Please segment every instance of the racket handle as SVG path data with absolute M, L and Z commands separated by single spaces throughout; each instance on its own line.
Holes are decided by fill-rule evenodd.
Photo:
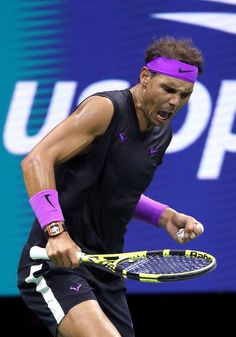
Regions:
M 30 257 L 35 260 L 39 259 L 48 260 L 49 260 L 49 258 L 46 252 L 46 249 L 38 246 L 33 246 L 32 248 L 31 246 L 30 253 Z M 85 255 L 85 254 L 81 252 L 77 252 L 78 259 L 79 258 L 80 258 Z
M 30 253 L 30 257 L 35 260 L 36 259 L 50 260 L 49 259 L 49 258 L 46 252 L 46 249 L 38 246 L 33 246 L 32 248 L 31 246 Z

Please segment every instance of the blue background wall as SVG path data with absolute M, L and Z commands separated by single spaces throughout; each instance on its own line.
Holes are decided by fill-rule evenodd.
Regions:
M 205 57 L 205 71 L 196 84 L 195 91 L 189 103 L 177 116 L 173 122 L 175 136 L 162 165 L 158 170 L 153 182 L 147 191 L 148 195 L 181 211 L 197 217 L 206 227 L 203 235 L 184 247 L 206 251 L 216 256 L 218 265 L 213 272 L 200 278 L 183 282 L 153 285 L 128 282 L 128 293 L 221 292 L 236 292 L 236 234 L 235 225 L 236 209 L 235 205 L 236 189 L 235 171 L 236 167 L 236 125 L 235 121 L 236 105 L 236 64 L 235 60 L 236 0 L 188 0 L 184 1 L 132 0 L 47 1 L 11 0 L 0 2 L 0 37 L 2 46 L 0 56 L 0 124 L 2 137 L 0 143 L 1 210 L 0 214 L 1 238 L 0 256 L 3 273 L 0 282 L 0 296 L 18 296 L 16 285 L 16 269 L 20 253 L 31 226 L 33 215 L 29 206 L 20 169 L 20 161 L 48 130 L 70 113 L 83 98 L 95 91 L 128 87 L 136 83 L 140 68 L 144 63 L 144 51 L 153 39 L 165 35 L 173 35 L 177 37 L 191 37 L 195 45 L 202 49 Z M 180 248 L 164 231 L 139 222 L 131 221 L 126 239 L 125 250 L 169 248 Z

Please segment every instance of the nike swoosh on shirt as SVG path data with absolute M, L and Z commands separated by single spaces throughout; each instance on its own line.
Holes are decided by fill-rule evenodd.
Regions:
M 151 156 L 155 155 L 158 151 L 158 148 L 157 147 L 153 147 L 149 149 L 149 152 Z

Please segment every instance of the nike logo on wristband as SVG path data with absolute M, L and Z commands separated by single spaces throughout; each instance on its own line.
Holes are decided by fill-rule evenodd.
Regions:
M 49 198 L 50 194 L 46 194 L 45 197 L 46 200 L 54 209 L 55 207 L 52 203 Z
M 180 73 L 184 73 L 193 72 L 193 70 L 186 70 L 179 68 L 178 71 Z

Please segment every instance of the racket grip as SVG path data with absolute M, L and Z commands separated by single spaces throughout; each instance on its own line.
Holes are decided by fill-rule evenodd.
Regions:
M 30 257 L 35 260 L 38 259 L 49 260 L 49 258 L 46 252 L 46 249 L 38 246 L 33 246 L 32 248 L 31 246 L 30 253 Z
M 30 253 L 30 257 L 35 260 L 39 259 L 48 260 L 49 260 L 49 258 L 46 252 L 46 249 L 38 246 L 33 246 L 32 248 L 31 246 Z M 77 257 L 80 258 L 84 256 L 85 256 L 85 254 L 81 252 L 77 252 Z

